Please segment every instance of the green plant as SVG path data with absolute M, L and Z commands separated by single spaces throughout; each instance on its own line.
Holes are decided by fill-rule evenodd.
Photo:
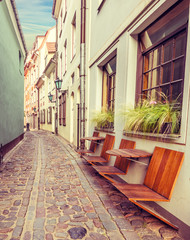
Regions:
M 171 103 L 168 101 L 167 97 L 163 94 L 161 94 L 161 97 L 162 101 L 156 101 L 153 99 L 146 99 L 142 100 L 137 104 L 135 108 L 127 108 L 124 113 L 124 115 L 126 118 L 125 130 L 128 131 L 138 132 L 138 131 L 142 132 L 155 133 L 178 133 L 179 131 L 180 126 L 181 112 L 179 107 L 180 105 L 177 101 L 177 100 Z M 171 125 L 165 125 L 169 123 Z
M 113 127 L 114 119 L 114 112 L 111 110 L 107 110 L 103 109 L 99 112 L 94 113 L 94 115 L 92 119 L 92 122 L 96 123 L 97 127 L 100 128 L 108 128 Z

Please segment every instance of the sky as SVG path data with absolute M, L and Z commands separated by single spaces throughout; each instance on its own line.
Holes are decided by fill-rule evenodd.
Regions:
M 46 31 L 57 23 L 55 21 L 52 17 L 52 14 L 53 0 L 15 0 L 18 13 L 21 26 L 23 31 L 26 44 L 28 50 L 30 50 L 33 46 L 33 44 L 37 35 L 45 35 Z

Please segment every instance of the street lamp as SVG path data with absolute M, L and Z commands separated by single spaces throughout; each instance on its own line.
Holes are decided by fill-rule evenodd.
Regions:
M 62 79 L 61 81 L 58 77 L 54 82 L 55 82 L 56 88 L 56 90 L 60 91 L 62 84 Z M 51 92 L 49 92 L 48 97 L 50 101 L 50 102 L 54 103 L 53 102 L 55 103 L 57 101 L 53 101 L 53 94 L 52 96 Z
M 53 96 L 50 91 L 48 95 L 49 101 L 53 103 L 53 102 L 57 102 L 55 101 L 53 101 Z
M 57 79 L 55 81 L 56 88 L 59 92 L 60 88 L 61 90 L 62 80 L 60 80 L 57 76 Z
M 57 77 L 58 78 L 54 81 L 56 86 L 56 100 L 53 100 L 53 96 L 50 91 L 48 95 L 49 100 L 51 103 L 55 103 L 56 104 L 55 107 L 55 133 L 58 134 L 58 119 L 57 115 L 58 111 L 58 96 L 57 91 L 59 92 L 61 88 L 62 84 L 62 80 L 61 80 Z

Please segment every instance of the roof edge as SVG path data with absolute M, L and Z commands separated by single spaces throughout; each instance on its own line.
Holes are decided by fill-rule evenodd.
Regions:
M 26 52 L 26 56 L 28 52 L 25 41 L 24 36 L 21 25 L 20 23 L 18 14 L 16 6 L 15 0 L 10 0 L 13 10 L 17 24 L 19 32 L 21 37 L 25 52 Z

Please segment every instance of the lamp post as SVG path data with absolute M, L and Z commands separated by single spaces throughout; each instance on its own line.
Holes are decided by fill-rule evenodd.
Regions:
M 56 99 L 54 102 L 53 98 L 53 94 L 52 96 L 51 92 L 49 92 L 48 97 L 50 101 L 50 102 L 55 103 L 56 103 L 55 114 L 55 133 L 58 134 L 58 96 L 57 91 L 59 92 L 61 88 L 62 84 L 62 80 L 61 80 L 57 77 L 58 78 L 54 81 L 56 86 Z

